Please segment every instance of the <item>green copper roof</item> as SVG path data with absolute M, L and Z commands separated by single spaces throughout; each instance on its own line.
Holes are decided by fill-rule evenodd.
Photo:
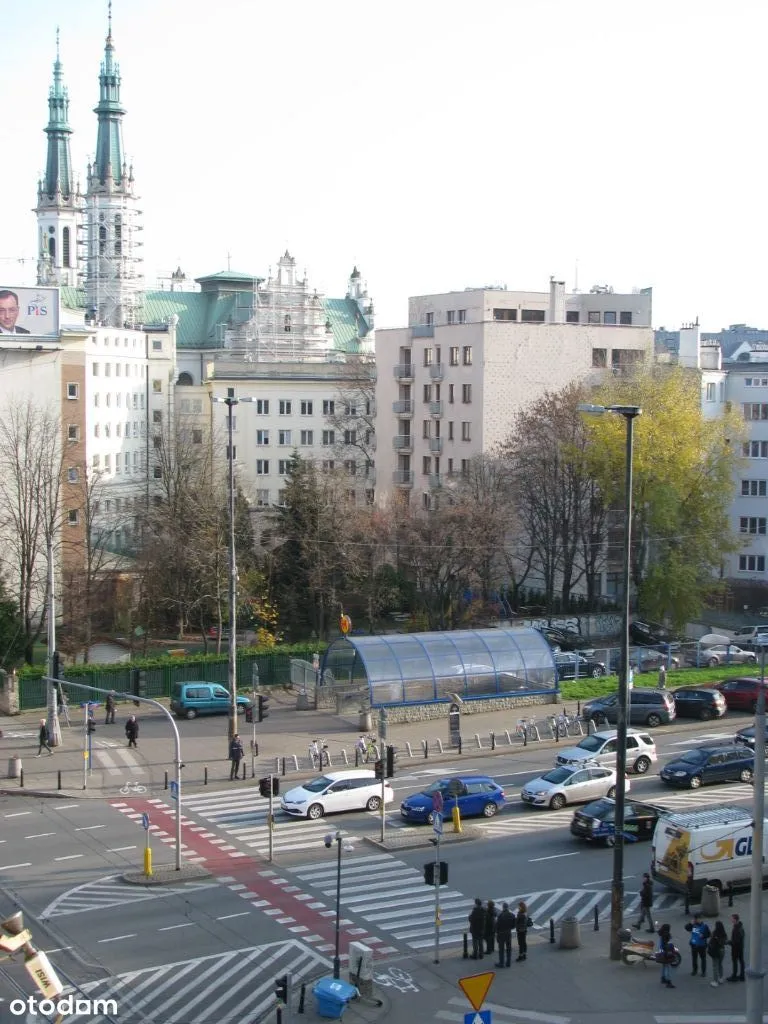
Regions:
M 49 121 L 45 131 L 48 137 L 47 148 L 46 173 L 43 185 L 43 193 L 52 199 L 59 191 L 63 198 L 69 199 L 74 192 L 69 136 L 73 133 L 68 123 L 68 110 L 69 102 L 67 89 L 63 86 L 63 77 L 59 49 L 59 35 L 57 29 L 56 58 L 54 65 L 53 83 L 50 89 L 48 101 L 49 111 Z
M 114 46 L 112 36 L 111 4 L 110 2 L 108 35 L 106 39 L 104 60 L 101 65 L 99 80 L 100 86 L 99 102 L 94 111 L 97 115 L 98 123 L 96 154 L 93 167 L 94 180 L 104 184 L 110 173 L 116 183 L 122 183 L 124 162 L 122 138 L 122 118 L 125 112 L 120 103 L 120 86 L 121 80 L 118 65 L 114 58 Z

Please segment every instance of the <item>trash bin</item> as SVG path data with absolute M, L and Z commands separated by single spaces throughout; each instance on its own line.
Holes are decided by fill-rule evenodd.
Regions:
M 358 997 L 357 987 L 332 977 L 327 977 L 319 980 L 313 988 L 313 993 L 316 999 L 316 1009 L 319 1016 L 331 1019 L 340 1019 L 350 1001 Z
M 363 732 L 371 732 L 372 728 L 372 716 L 370 711 L 361 710 L 359 713 L 359 729 Z
M 703 888 L 701 902 L 701 916 L 718 917 L 720 913 L 720 889 L 716 886 L 707 884 Z
M 15 755 L 9 758 L 8 765 L 8 779 L 15 779 L 20 778 L 22 764 L 21 759 Z
M 580 931 L 579 922 L 576 917 L 568 917 L 563 919 L 561 923 L 559 948 L 564 949 L 574 949 L 580 947 Z

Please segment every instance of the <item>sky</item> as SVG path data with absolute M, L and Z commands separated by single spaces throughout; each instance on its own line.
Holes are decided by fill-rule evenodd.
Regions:
M 408 296 L 492 285 L 546 291 L 551 274 L 566 281 L 568 290 L 608 283 L 618 292 L 653 286 L 655 326 L 672 329 L 698 318 L 705 331 L 741 322 L 768 328 L 764 249 L 766 230 L 765 40 L 768 35 L 766 0 L 433 0 L 292 0 L 288 3 L 245 0 L 113 0 L 113 34 L 122 76 L 125 147 L 142 201 L 145 275 L 151 285 L 180 265 L 189 279 L 228 268 L 264 276 L 287 247 L 318 291 L 343 296 L 352 266 L 358 265 L 375 303 L 377 328 L 406 324 Z M 95 147 L 99 68 L 106 34 L 106 0 L 7 0 L 2 6 L 0 89 L 5 111 L 0 183 L 6 201 L 0 241 L 0 278 L 8 284 L 34 284 L 36 183 L 45 162 L 45 128 L 57 25 L 70 106 L 73 163 L 82 181 Z

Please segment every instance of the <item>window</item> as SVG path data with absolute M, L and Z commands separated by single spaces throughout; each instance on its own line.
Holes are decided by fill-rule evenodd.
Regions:
M 300 442 L 301 446 L 310 446 L 314 444 L 314 434 L 313 430 L 301 430 L 300 433 Z
M 768 458 L 768 441 L 753 441 L 743 443 L 742 447 L 743 457 L 748 458 Z
M 269 400 L 261 399 L 257 399 L 256 403 L 256 411 L 257 415 L 265 415 L 269 414 Z
M 162 410 L 153 410 L 153 423 L 158 424 L 162 423 Z
M 499 308 L 493 308 L 493 317 L 494 321 L 517 321 L 517 309 Z
M 601 324 L 601 316 L 600 311 L 588 311 L 588 324 Z
M 461 475 L 468 478 L 470 470 L 470 460 L 466 459 L 461 459 Z
M 335 414 L 335 400 L 323 400 L 322 408 L 324 416 L 331 416 Z
M 264 507 L 269 505 L 269 495 L 270 493 L 268 489 L 256 489 L 256 507 Z
M 256 475 L 269 475 L 269 460 L 259 459 L 256 462 Z
M 633 315 L 631 311 L 621 311 L 620 314 L 620 325 L 628 326 L 632 325 L 633 319 Z
M 434 312 L 425 312 L 425 317 L 424 322 L 426 326 L 434 326 Z
M 430 456 L 423 456 L 422 463 L 422 475 L 429 475 L 431 472 L 431 465 L 432 461 Z
M 756 496 L 765 497 L 767 494 L 767 481 L 764 479 L 743 479 L 741 482 L 741 492 L 742 496 Z
M 307 416 L 313 414 L 313 402 L 310 400 L 302 400 L 300 404 L 300 412 L 302 416 Z
M 292 430 L 278 430 L 278 444 L 281 446 L 290 446 L 292 443 Z M 267 443 L 269 442 L 258 442 L 259 435 L 268 435 L 268 431 L 257 431 L 257 443 Z
M 71 247 L 70 238 L 71 236 L 69 227 L 64 227 L 62 234 L 62 258 L 63 266 L 67 267 L 71 267 Z
M 237 446 L 233 444 L 231 451 L 231 458 L 234 463 L 237 459 Z M 226 457 L 228 461 L 230 458 L 230 448 L 228 444 L 226 447 Z
M 322 430 L 322 446 L 331 446 L 335 444 L 335 430 Z
M 122 407 L 122 393 L 118 392 L 116 394 L 116 407 L 118 408 Z
M 97 378 L 99 375 L 100 364 L 97 362 L 92 363 L 92 375 Z
M 284 476 L 288 474 L 290 465 L 290 460 L 282 459 L 278 461 L 278 475 Z
M 743 406 L 745 420 L 764 420 L 768 419 L 768 403 L 745 403 Z M 710 385 L 706 386 L 709 390 Z
M 464 346 L 462 349 L 462 359 L 463 365 L 467 366 L 472 365 L 472 346 Z
M 454 422 L 449 420 L 448 425 L 448 440 L 454 440 Z
M 285 489 L 279 489 L 278 492 L 278 499 L 277 504 L 282 507 L 286 507 L 286 497 L 287 493 Z
M 448 400 L 449 404 L 453 404 L 455 399 L 455 385 L 451 383 L 448 386 Z
M 592 348 L 592 366 L 595 368 L 607 368 L 607 349 L 601 348 Z
M 67 400 L 75 400 L 79 398 L 79 384 L 75 383 L 67 383 Z
M 106 472 L 111 472 L 112 465 L 111 460 L 111 454 L 107 453 L 104 457 L 104 467 Z
M 432 398 L 432 384 L 423 384 L 423 402 L 427 403 L 431 402 Z
M 353 429 L 351 430 L 344 430 L 344 444 L 349 445 L 353 445 L 357 443 L 357 431 Z
M 710 402 L 714 402 L 716 399 L 716 384 L 713 382 L 708 382 L 706 385 L 706 389 L 705 393 L 706 401 Z
M 138 472 L 139 466 L 139 452 L 134 450 L 133 455 L 133 468 L 134 472 Z
M 351 403 L 347 402 L 344 406 L 344 412 L 345 416 L 350 417 L 356 417 L 358 414 L 357 406 L 355 403 Z
M 111 363 L 108 362 L 104 364 L 104 373 L 105 377 L 111 377 Z
M 154 394 L 162 394 L 162 381 L 159 379 L 153 379 L 152 384 L 152 390 Z
M 545 322 L 545 310 L 537 310 L 523 309 L 521 312 L 521 322 Z
M 429 439 L 431 436 L 431 420 L 424 420 L 422 430 L 422 437 L 425 439 Z
M 130 453 L 125 451 L 124 456 L 124 469 L 125 473 L 130 473 Z
M 233 387 L 227 387 L 227 393 L 226 397 L 229 398 L 235 398 L 235 388 Z
M 153 351 L 158 352 L 162 352 L 162 341 L 157 339 L 153 339 L 152 346 Z
M 120 363 L 118 362 L 115 366 L 115 376 L 120 378 L 121 374 L 121 370 L 122 368 Z
M 471 441 L 471 422 L 463 421 L 461 425 L 462 433 L 462 441 Z
M 256 442 L 257 446 L 265 446 L 269 445 L 269 430 L 257 430 L 256 435 Z
M 111 436 L 111 424 L 107 422 L 104 426 L 104 434 L 105 438 L 110 438 Z
M 426 367 L 431 366 L 433 362 L 434 353 L 432 348 L 425 348 L 423 351 L 423 365 Z
M 79 524 L 79 510 L 73 509 L 74 510 L 69 510 L 67 516 L 68 524 L 74 526 Z
M 466 309 L 461 309 L 457 311 L 457 315 L 458 323 L 462 324 L 466 323 Z
M 153 479 L 162 479 L 162 470 L 160 466 L 156 465 L 153 468 Z
M 335 468 L 335 460 L 324 460 L 322 463 L 322 468 L 323 472 L 333 472 Z
M 344 468 L 347 475 L 352 477 L 356 476 L 357 470 L 357 465 L 356 460 L 353 459 L 349 460 L 344 460 Z
M 606 325 L 616 325 L 617 321 L 617 315 L 615 311 L 605 311 L 603 315 L 603 323 Z
M 764 387 L 768 386 L 768 378 L 748 377 L 750 378 L 745 378 L 744 383 L 746 387 Z
M 100 468 L 100 464 L 101 460 L 99 454 L 94 454 L 92 458 L 92 469 L 97 472 Z
M 133 398 L 132 405 L 133 409 L 137 409 L 138 407 L 138 397 L 139 397 L 137 393 L 133 393 Z
M 72 484 L 76 484 L 79 480 L 79 471 L 77 467 L 71 467 L 68 469 L 67 476 L 68 482 Z
M 741 555 L 739 558 L 739 571 L 765 572 L 765 556 Z
M 470 404 L 472 400 L 472 384 L 462 384 L 462 404 Z
M 98 438 L 100 435 L 100 425 L 101 424 L 98 423 L 94 424 L 94 437 Z
M 739 523 L 741 533 L 766 535 L 766 523 L 767 521 L 765 517 L 740 517 Z
M 292 404 L 291 400 L 279 400 L 279 405 L 278 407 L 279 415 L 291 415 L 292 411 Z
M 119 439 L 122 435 L 122 424 L 117 422 L 115 430 L 116 435 Z
M 449 350 L 449 364 L 452 366 L 459 366 L 459 346 L 451 346 Z
M 202 444 L 203 436 L 202 429 L 192 429 L 192 440 L 193 444 Z M 138 426 L 134 423 L 134 427 Z
M 446 312 L 446 323 L 450 325 L 455 324 L 455 311 L 451 310 Z
M 566 313 L 566 323 L 580 323 L 580 312 L 577 310 L 567 310 Z

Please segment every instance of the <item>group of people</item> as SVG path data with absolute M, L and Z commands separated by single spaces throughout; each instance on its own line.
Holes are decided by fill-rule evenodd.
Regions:
M 722 921 L 718 919 L 712 928 L 697 914 L 684 927 L 690 934 L 689 944 L 691 952 L 692 966 L 691 975 L 706 977 L 708 958 L 712 967 L 711 987 L 717 987 L 725 982 L 723 965 L 727 946 L 731 951 L 731 973 L 727 980 L 731 982 L 745 981 L 745 931 L 739 915 L 735 913 L 731 915 L 731 932 L 729 937 Z M 659 952 L 662 965 L 661 983 L 670 988 L 675 987 L 671 979 L 672 963 L 674 956 L 674 946 L 671 939 L 671 927 L 664 923 L 659 929 Z
M 488 900 L 485 904 L 477 897 L 469 916 L 469 929 L 472 942 L 472 950 L 471 959 L 482 959 L 486 955 L 492 955 L 498 943 L 498 956 L 497 967 L 510 967 L 512 951 L 512 933 L 516 934 L 518 949 L 517 962 L 527 960 L 527 931 L 532 925 L 525 902 L 521 900 L 517 905 L 517 912 L 512 912 L 507 902 L 503 902 L 501 911 L 498 911 L 493 900 Z

